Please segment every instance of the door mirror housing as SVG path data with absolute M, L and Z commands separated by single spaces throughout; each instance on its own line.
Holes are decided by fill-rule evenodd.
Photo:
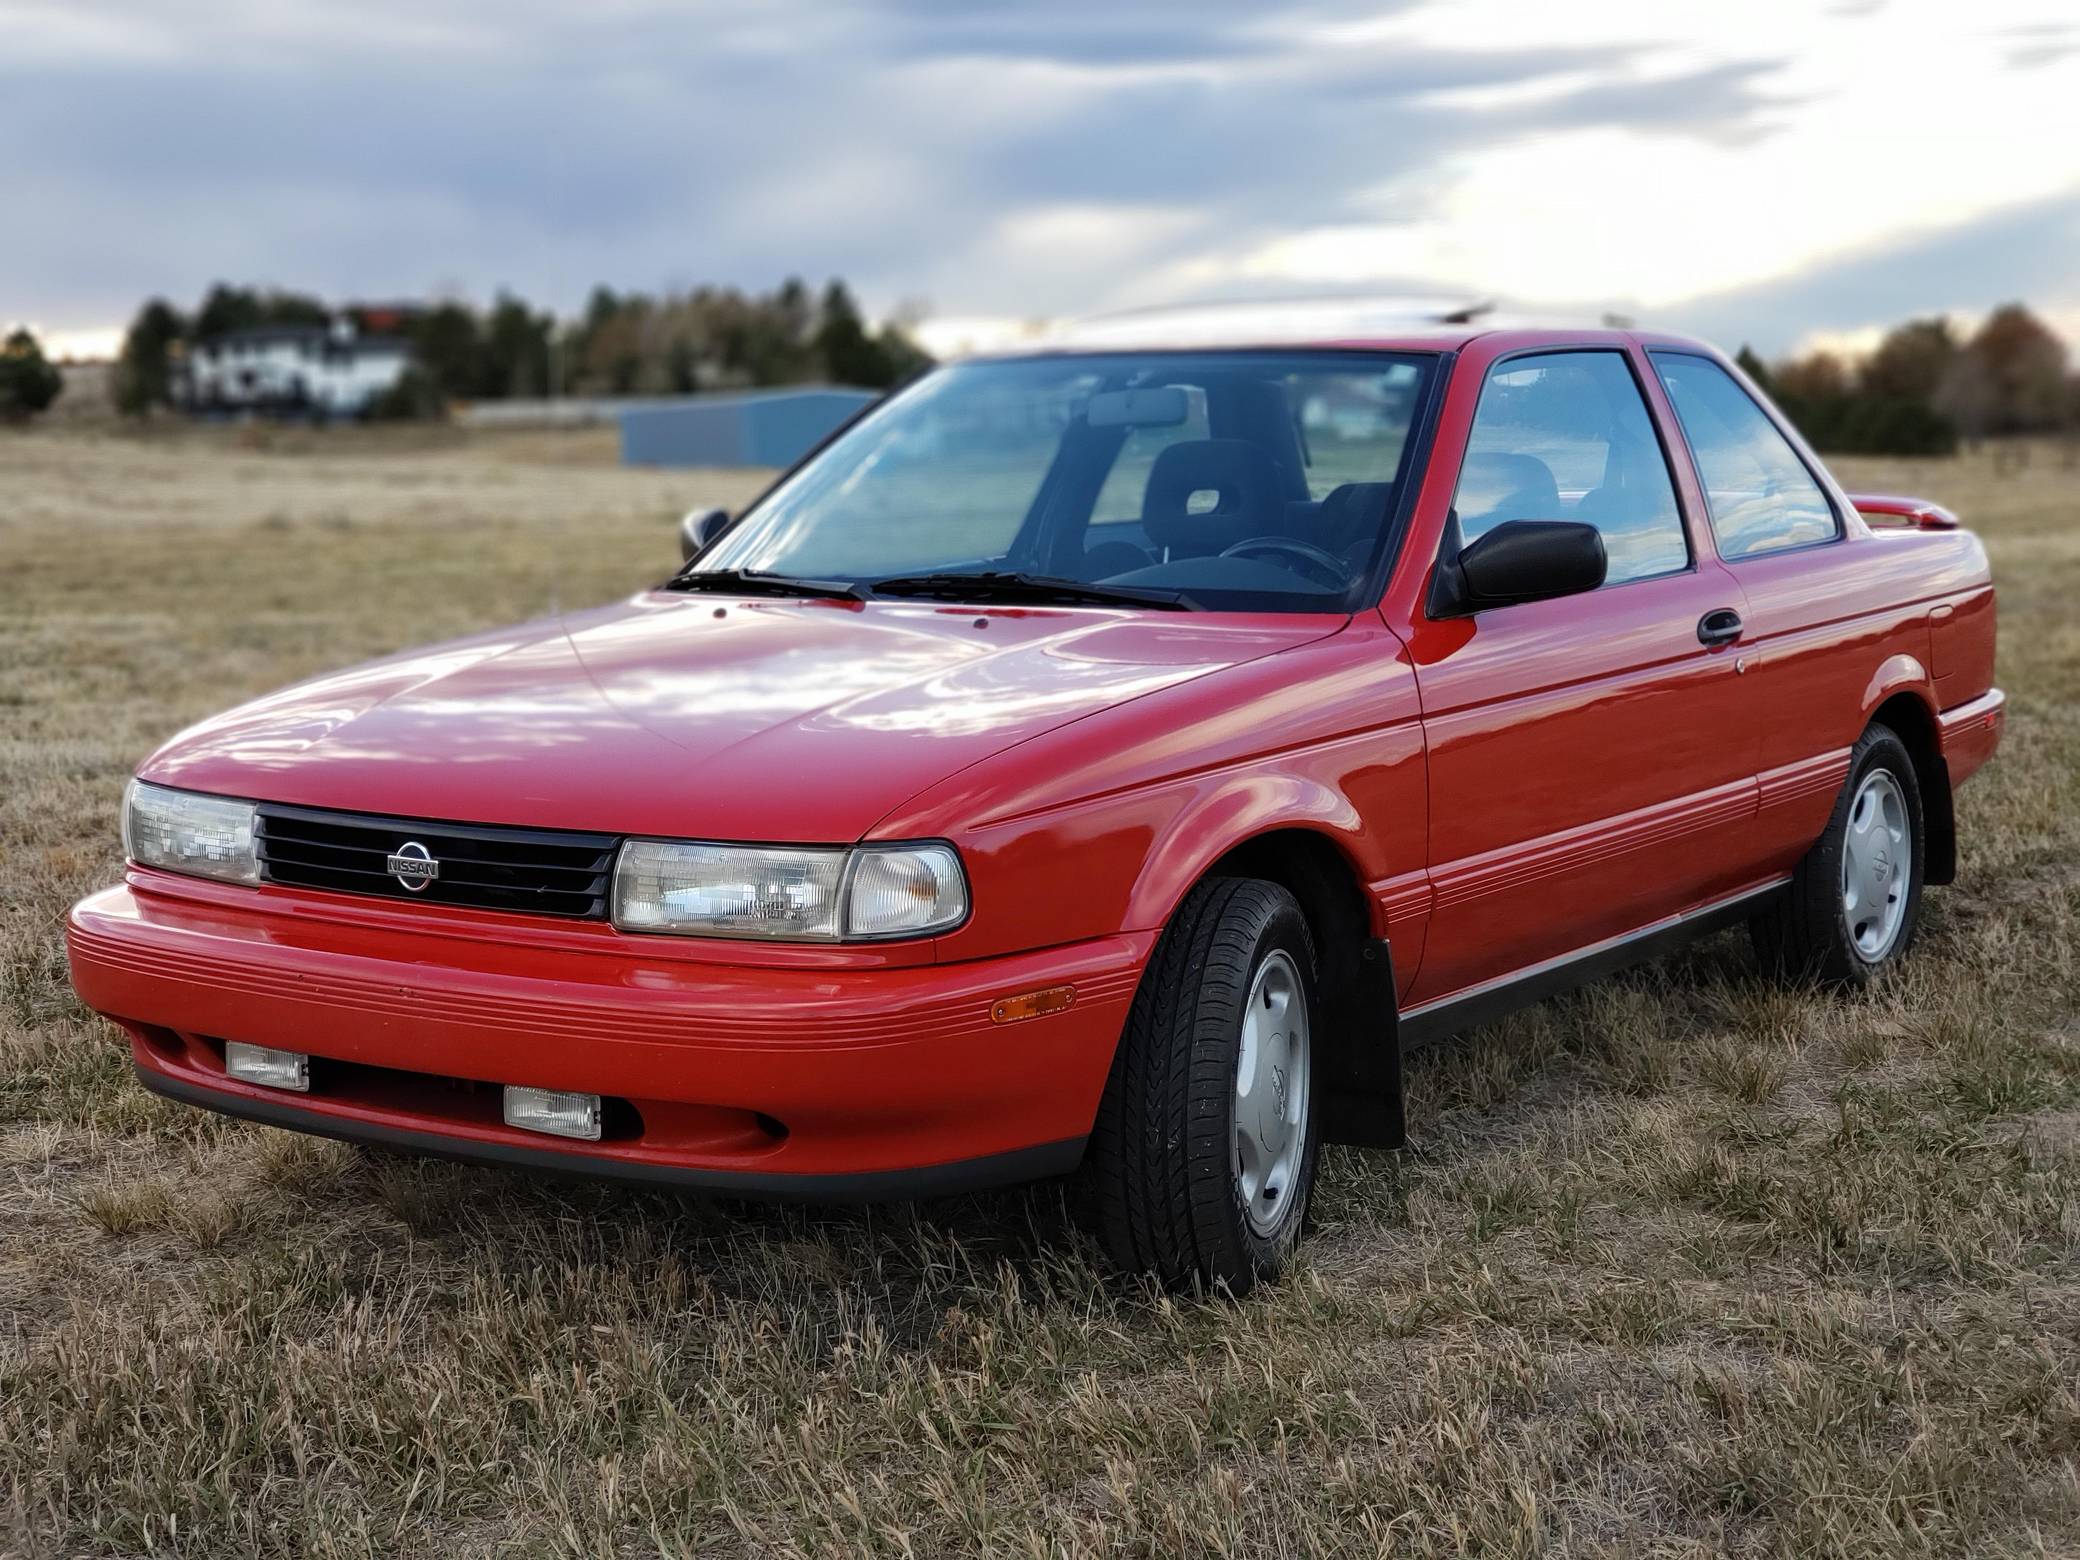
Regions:
M 1498 607 L 1561 597 L 1596 590 L 1606 581 L 1607 559 L 1603 538 L 1595 526 L 1579 522 L 1515 520 L 1496 526 L 1460 550 L 1439 569 L 1432 600 L 1433 616 L 1458 616 Z
M 730 522 L 731 517 L 728 511 L 720 508 L 696 508 L 685 515 L 680 523 L 679 532 L 682 561 L 691 562 L 713 544 Z

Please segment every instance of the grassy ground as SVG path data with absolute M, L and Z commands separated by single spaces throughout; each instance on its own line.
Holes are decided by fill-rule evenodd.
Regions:
M 612 471 L 599 439 L 136 441 L 0 436 L 0 1554 L 914 1553 L 1809 1552 L 2072 1553 L 2080 1544 L 2080 624 L 2080 476 L 2045 457 L 2002 477 L 1986 461 L 1844 468 L 1851 481 L 1944 499 L 1987 534 L 2003 589 L 2002 678 L 2013 698 L 2008 750 L 1963 796 L 1964 880 L 1927 900 L 1924 944 L 1900 978 L 1856 1001 L 1787 995 L 1757 983 L 1735 937 L 1468 1037 L 1415 1066 L 1410 1154 L 1330 1153 L 1303 1271 L 1241 1304 L 1168 1300 L 1101 1280 L 1049 1191 L 918 1209 L 816 1214 L 702 1204 L 385 1157 L 177 1109 L 133 1086 L 120 1040 L 69 995 L 58 928 L 66 904 L 116 875 L 115 798 L 134 760 L 182 723 L 291 677 L 441 634 L 612 596 L 665 572 L 678 509 L 743 496 L 744 479 Z

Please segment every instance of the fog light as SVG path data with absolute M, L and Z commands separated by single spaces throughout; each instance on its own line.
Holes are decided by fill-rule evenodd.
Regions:
M 304 1054 L 236 1042 L 227 1042 L 225 1049 L 226 1072 L 234 1078 L 273 1088 L 302 1092 L 309 1090 L 309 1057 Z
M 505 1086 L 503 1100 L 503 1118 L 506 1124 L 528 1130 L 596 1141 L 601 1136 L 602 1102 L 598 1094 L 566 1092 L 519 1086 Z

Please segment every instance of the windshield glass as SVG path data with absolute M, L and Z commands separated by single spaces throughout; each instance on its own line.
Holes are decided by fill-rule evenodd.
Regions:
M 1132 590 L 1178 593 L 1195 606 L 1219 610 L 1338 611 L 1377 559 L 1407 471 L 1410 431 L 1435 361 L 1425 354 L 1285 352 L 1074 355 L 969 363 L 938 370 L 852 427 L 760 503 L 692 566 L 866 584 L 921 574 L 1013 573 Z

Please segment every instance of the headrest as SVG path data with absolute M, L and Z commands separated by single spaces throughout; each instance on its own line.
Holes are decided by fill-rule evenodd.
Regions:
M 1489 517 L 1506 508 L 1504 519 L 1551 519 L 1560 517 L 1560 498 L 1554 474 L 1542 460 L 1523 454 L 1483 453 L 1468 455 L 1463 463 L 1458 488 L 1458 502 L 1462 522 L 1470 517 Z
M 1164 448 L 1153 462 L 1144 495 L 1141 526 L 1150 541 L 1174 557 L 1214 555 L 1239 541 L 1277 529 L 1273 521 L 1279 510 L 1277 470 L 1270 453 L 1246 440 L 1208 439 L 1177 442 Z M 1212 500 L 1191 504 L 1195 495 L 1212 494 Z
M 1283 380 L 1250 375 L 1208 376 L 1207 393 L 1213 420 L 1210 432 L 1217 438 L 1242 439 L 1260 447 L 1271 459 L 1278 497 L 1302 503 L 1309 498 L 1305 458 L 1291 396 Z

